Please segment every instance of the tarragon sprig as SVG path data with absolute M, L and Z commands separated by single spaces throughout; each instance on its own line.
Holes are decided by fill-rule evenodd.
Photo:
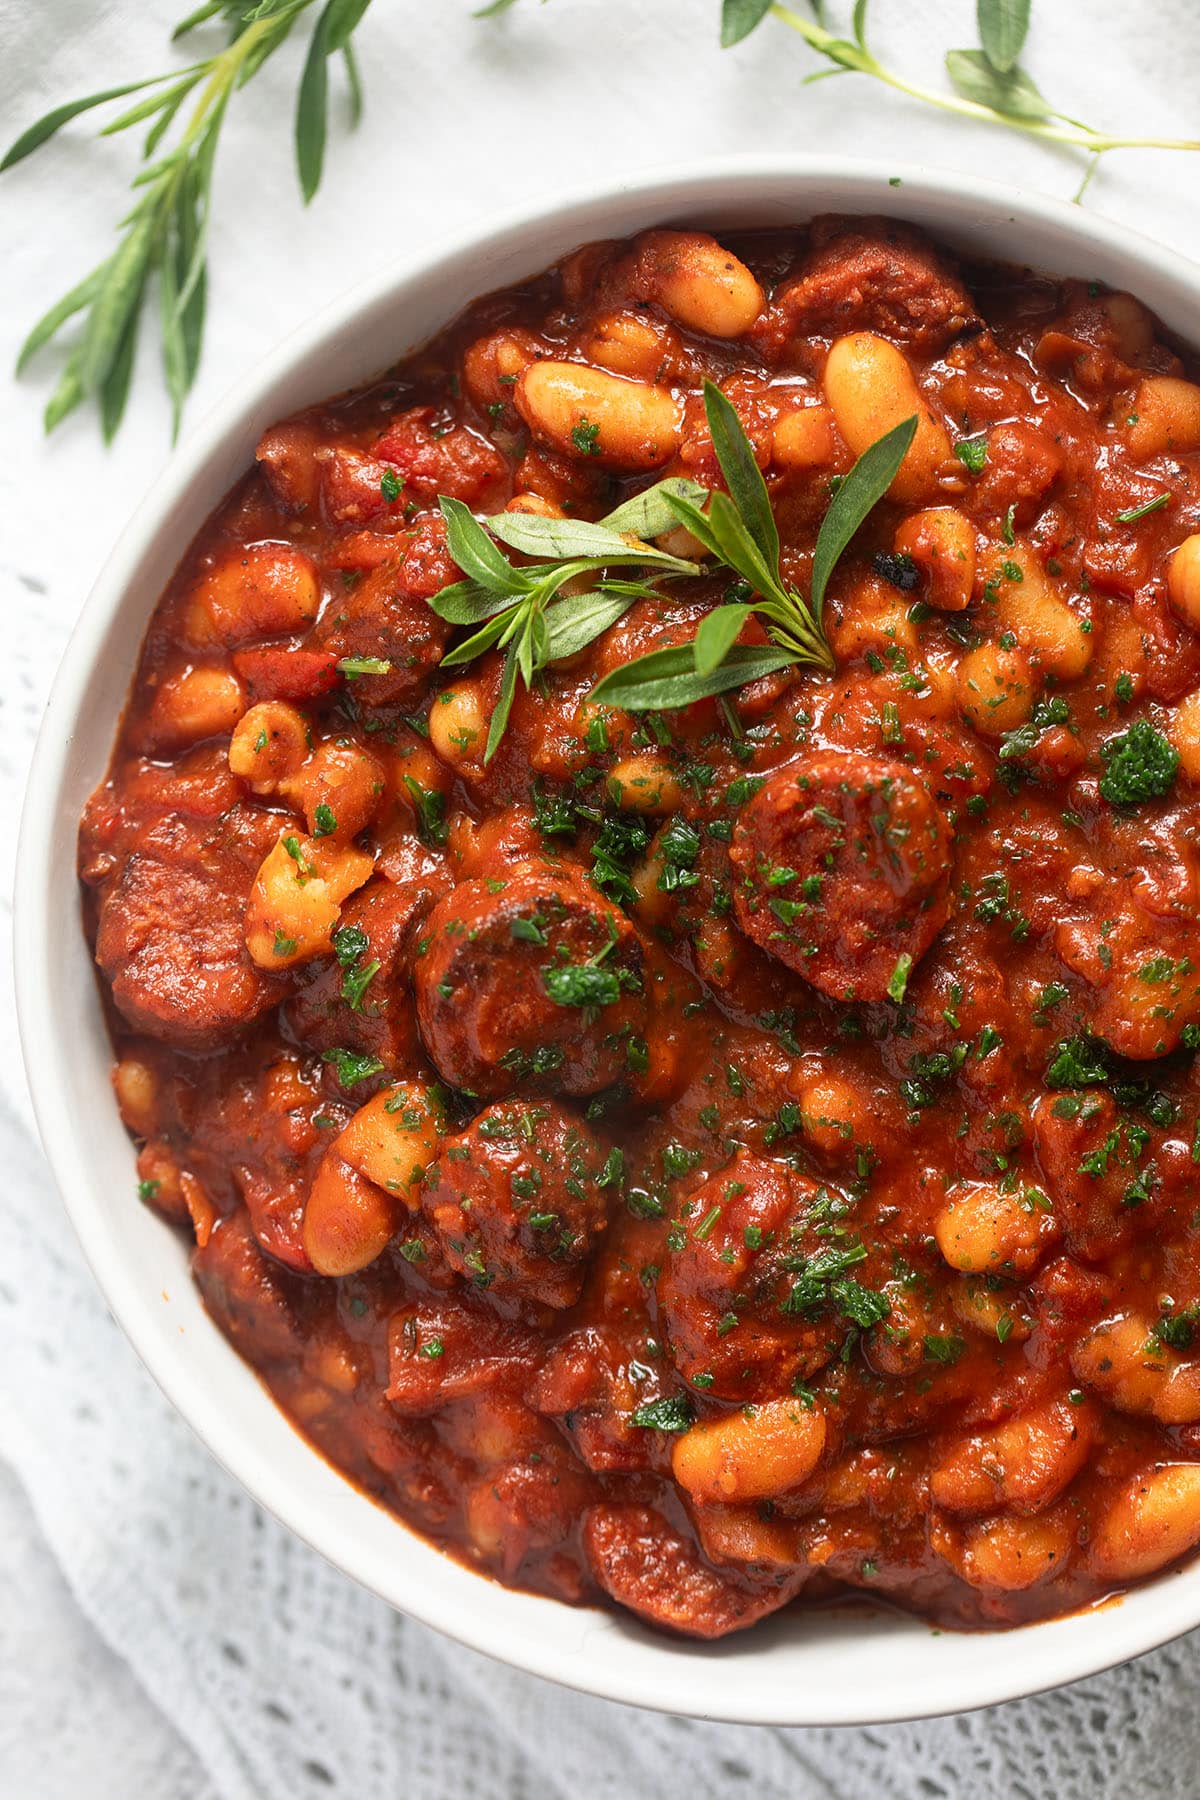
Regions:
M 486 531 L 463 502 L 443 496 L 438 501 L 446 522 L 448 549 L 465 578 L 441 591 L 429 602 L 435 613 L 457 627 L 477 627 L 442 659 L 443 668 L 467 663 L 492 647 L 505 651 L 500 690 L 490 723 L 483 761 L 491 761 L 507 726 L 519 679 L 529 688 L 538 670 L 582 650 L 621 617 L 635 599 L 655 592 L 646 582 L 613 577 L 608 571 L 621 568 L 640 569 L 660 578 L 701 575 L 699 564 L 673 555 L 647 540 L 672 530 L 678 521 L 673 506 L 706 500 L 706 490 L 682 477 L 668 479 L 641 493 L 597 523 L 507 512 L 488 519 Z M 500 543 L 539 561 L 517 566 L 501 551 Z M 565 594 L 566 585 L 594 576 L 585 591 Z
M 955 92 L 951 94 L 912 81 L 882 62 L 869 47 L 866 31 L 868 0 L 855 0 L 848 34 L 829 28 L 824 0 L 811 0 L 811 16 L 775 0 L 722 0 L 721 41 L 724 48 L 738 44 L 771 15 L 801 37 L 831 65 L 806 77 L 808 83 L 843 73 L 862 73 L 922 103 L 975 120 L 1006 126 L 1049 142 L 1078 147 L 1091 153 L 1092 160 L 1076 198 L 1081 196 L 1101 154 L 1114 149 L 1141 147 L 1196 151 L 1200 141 L 1105 133 L 1059 110 L 1048 101 L 1019 62 L 1029 28 L 1032 0 L 976 0 L 980 48 L 948 50 L 945 57 L 946 73 Z
M 96 401 L 106 442 L 116 433 L 128 398 L 141 316 L 156 285 L 164 371 L 177 431 L 182 405 L 197 373 L 204 329 L 207 273 L 206 250 L 214 164 L 222 124 L 230 102 L 288 37 L 303 13 L 314 11 L 315 19 L 297 99 L 294 130 L 298 175 L 306 202 L 320 185 L 326 143 L 329 58 L 343 58 L 355 120 L 361 111 L 361 88 L 351 40 L 371 0 L 206 0 L 181 22 L 172 36 L 179 38 L 210 22 L 228 28 L 228 42 L 215 54 L 149 78 L 117 85 L 55 108 L 21 134 L 0 163 L 0 171 L 13 167 L 79 115 L 132 94 L 143 95 L 102 129 L 104 137 L 150 122 L 143 145 L 143 166 L 132 182 L 136 202 L 121 224 L 117 248 L 37 321 L 18 354 L 17 373 L 77 315 L 83 323 L 43 416 L 50 431 L 86 399 Z M 195 97 L 174 145 L 162 148 L 186 102 Z
M 741 578 L 749 597 L 717 606 L 703 619 L 692 641 L 652 652 L 606 675 L 591 692 L 593 701 L 640 712 L 673 709 L 724 693 L 793 664 L 832 672 L 836 663 L 823 627 L 824 598 L 830 576 L 851 539 L 890 486 L 916 431 L 917 417 L 903 421 L 869 447 L 839 483 L 817 536 L 807 599 L 783 580 L 780 567 L 780 541 L 766 484 L 734 406 L 713 382 L 705 381 L 704 401 L 714 448 L 729 492 L 714 492 L 705 513 L 694 499 L 673 493 L 664 497 L 674 514 L 712 555 Z M 765 621 L 770 644 L 741 645 L 737 641 L 752 613 Z

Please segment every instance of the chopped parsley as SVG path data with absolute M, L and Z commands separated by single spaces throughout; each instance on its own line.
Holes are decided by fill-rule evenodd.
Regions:
M 888 999 L 899 1005 L 904 999 L 913 963 L 912 955 L 904 953 L 897 960 L 887 984 L 886 992 Z
M 623 987 L 617 972 L 590 963 L 578 964 L 568 963 L 549 967 L 543 971 L 543 981 L 547 992 L 554 1003 L 562 1007 L 595 1008 L 611 1005 L 619 999 Z
M 1069 705 L 1063 696 L 1059 695 L 1036 704 L 1028 721 L 1019 727 L 1004 734 L 999 756 L 1002 761 L 1023 757 L 1034 749 L 1043 731 L 1053 726 L 1068 723 L 1071 717 Z
M 434 847 L 444 846 L 447 840 L 447 828 L 445 820 L 445 797 L 441 792 L 426 788 L 412 776 L 404 775 L 404 784 L 413 802 L 417 823 L 418 834 L 424 842 Z
M 1118 523 L 1127 524 L 1136 522 L 1167 505 L 1173 496 L 1170 491 L 1164 491 L 1148 501 L 1117 513 L 1114 517 Z
M 584 456 L 594 456 L 600 454 L 599 436 L 600 432 L 600 424 L 590 422 L 584 416 L 572 429 L 570 434 L 572 443 L 577 451 Z
M 687 1395 L 674 1395 L 641 1404 L 630 1416 L 628 1422 L 633 1427 L 677 1434 L 686 1432 L 695 1421 L 695 1408 Z
M 988 460 L 988 442 L 986 432 L 960 441 L 953 446 L 955 455 L 971 474 L 981 474 Z
M 1059 1088 L 1105 1085 L 1110 1080 L 1109 1070 L 1096 1041 L 1080 1037 L 1060 1040 L 1046 1070 L 1045 1080 L 1048 1088 Z
M 695 886 L 700 878 L 693 868 L 700 849 L 700 835 L 685 818 L 675 817 L 668 826 L 659 841 L 659 851 L 663 866 L 657 882 L 658 890 L 665 892 L 673 892 Z
M 1112 806 L 1135 806 L 1150 799 L 1164 796 L 1174 783 L 1179 763 L 1179 755 L 1167 738 L 1144 718 L 1134 721 L 1126 731 L 1108 740 L 1101 748 L 1101 757 L 1107 768 L 1100 782 L 1100 793 Z
M 384 1065 L 377 1057 L 343 1048 L 335 1048 L 323 1053 L 322 1061 L 333 1066 L 338 1082 L 344 1087 L 350 1087 L 383 1071 Z
M 337 668 L 344 676 L 353 679 L 364 676 L 385 675 L 391 672 L 393 666 L 390 660 L 370 657 L 346 657 L 338 661 Z

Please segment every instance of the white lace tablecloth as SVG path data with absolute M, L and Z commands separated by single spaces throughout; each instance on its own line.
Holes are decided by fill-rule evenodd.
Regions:
M 786 1732 L 669 1720 L 573 1696 L 450 1645 L 367 1596 L 272 1523 L 222 1474 L 163 1401 L 104 1309 L 77 1250 L 31 1131 L 6 967 L 0 996 L 0 1795 L 6 1800 L 249 1800 L 257 1796 L 517 1800 L 887 1795 L 900 1800 L 1193 1792 L 1200 1635 L 1068 1691 L 965 1718 L 874 1730 Z M 192 419 L 282 334 L 393 248 L 470 221 L 515 199 L 589 181 L 597 167 L 629 168 L 731 150 L 803 149 L 889 156 L 977 170 L 1069 197 L 1080 179 L 1078 157 L 940 117 L 851 77 L 802 88 L 809 55 L 775 23 L 724 58 L 715 49 L 716 0 L 524 0 L 497 24 L 473 23 L 469 0 L 377 0 L 360 36 L 369 110 L 355 138 L 333 131 L 325 186 L 302 223 L 287 141 L 297 56 L 285 52 L 230 120 L 219 166 L 210 335 Z M 76 130 L 0 183 L 0 598 L 6 645 L 0 668 L 0 844 L 6 912 L 23 780 L 45 694 L 68 631 L 112 539 L 170 451 L 164 402 L 145 353 L 126 430 L 107 454 L 86 417 L 43 444 L 38 421 L 44 386 L 11 387 L 5 373 L 30 319 L 101 257 L 123 202 L 124 151 Z M 1195 132 L 1200 15 L 1190 0 L 1038 0 L 1028 61 L 1064 111 L 1145 132 Z M 186 7 L 159 0 L 0 0 L 0 135 L 7 139 L 52 103 L 161 66 L 168 25 Z M 1200 255 L 1199 161 L 1153 152 L 1111 157 L 1092 183 L 1086 204 Z M 974 40 L 969 0 L 876 0 L 879 44 L 911 71 L 936 80 L 941 50 Z

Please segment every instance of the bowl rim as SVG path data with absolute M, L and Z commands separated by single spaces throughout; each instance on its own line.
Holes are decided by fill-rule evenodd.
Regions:
M 402 308 L 406 284 L 433 276 L 467 252 L 486 266 L 488 255 L 537 226 L 586 243 L 592 214 L 618 200 L 633 209 L 661 205 L 661 218 L 753 210 L 755 193 L 795 182 L 797 222 L 821 210 L 867 211 L 871 194 L 902 218 L 906 204 L 955 207 L 964 223 L 1001 216 L 1061 233 L 1064 249 L 1085 247 L 1159 279 L 1193 307 L 1200 298 L 1200 266 L 1162 245 L 1064 202 L 999 182 L 901 161 L 783 154 L 739 156 L 669 164 L 538 199 L 461 228 L 371 271 L 294 331 L 208 411 L 167 462 L 111 550 L 82 608 L 55 677 L 33 755 L 19 831 L 14 908 L 16 999 L 22 1051 L 40 1135 L 69 1218 L 105 1301 L 158 1386 L 218 1462 L 275 1518 L 358 1583 L 424 1624 L 512 1666 L 600 1698 L 707 1719 L 788 1725 L 881 1723 L 975 1709 L 1090 1676 L 1159 1646 L 1200 1623 L 1200 1562 L 1134 1592 L 1157 1603 L 1099 1607 L 1085 1614 L 1095 1627 L 1059 1643 L 1054 1619 L 1001 1634 L 1014 1652 L 996 1668 L 950 1657 L 930 1693 L 901 1669 L 890 1692 L 822 1691 L 815 1711 L 802 1690 L 784 1707 L 756 1702 L 753 1677 L 738 1691 L 718 1653 L 709 1660 L 689 1642 L 658 1638 L 653 1681 L 635 1656 L 598 1674 L 587 1650 L 598 1609 L 583 1609 L 573 1657 L 537 1625 L 538 1608 L 562 1603 L 535 1601 L 467 1570 L 470 1586 L 447 1602 L 406 1577 L 403 1555 L 382 1570 L 372 1551 L 320 1528 L 318 1509 L 276 1472 L 178 1356 L 167 1353 L 150 1321 L 155 1296 L 141 1289 L 99 1207 L 86 1143 L 64 1114 L 56 1081 L 57 1047 L 71 1021 L 55 1018 L 48 973 L 54 950 L 50 929 L 56 858 L 78 823 L 62 801 L 77 720 L 108 635 L 146 546 L 170 528 L 172 512 L 192 481 L 290 370 L 325 349 L 388 295 Z M 847 203 L 838 188 L 863 190 L 862 202 Z M 902 1637 L 927 1626 L 907 1618 Z M 821 1655 L 816 1634 L 801 1651 Z

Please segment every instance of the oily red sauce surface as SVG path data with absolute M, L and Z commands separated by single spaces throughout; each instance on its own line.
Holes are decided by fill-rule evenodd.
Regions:
M 110 995 L 119 1102 L 139 1145 L 144 1198 L 196 1235 L 195 1275 L 214 1318 L 305 1434 L 347 1474 L 437 1544 L 506 1582 L 578 1602 L 608 1595 L 658 1625 L 716 1636 L 789 1602 L 859 1588 L 951 1625 L 1005 1625 L 1074 1608 L 1174 1559 L 1200 1537 L 1200 1382 L 1186 1309 L 1200 1303 L 1193 1045 L 1200 1009 L 1197 813 L 1185 766 L 1166 794 L 1123 809 L 1103 799 L 1101 747 L 1140 717 L 1175 737 L 1200 676 L 1200 643 L 1167 603 L 1167 558 L 1200 522 L 1197 453 L 1135 438 L 1138 384 L 1184 371 L 1140 307 L 1081 284 L 952 265 L 919 239 L 880 225 L 822 223 L 811 232 L 726 240 L 767 296 L 751 331 L 723 341 L 680 325 L 654 285 L 656 246 L 598 246 L 520 290 L 486 299 L 383 382 L 282 424 L 192 546 L 152 618 L 109 776 L 86 810 L 79 847 L 88 925 Z M 830 343 L 865 329 L 899 346 L 950 443 L 987 438 L 981 469 L 950 454 L 922 494 L 879 506 L 836 570 L 826 612 L 838 672 L 787 671 L 729 698 L 642 720 L 587 705 L 598 676 L 637 654 L 690 637 L 731 576 L 671 584 L 517 699 L 504 744 L 487 770 L 463 695 L 486 721 L 500 681 L 498 656 L 438 675 L 449 634 L 426 601 L 454 578 L 435 495 L 457 494 L 482 516 L 525 494 L 590 519 L 665 472 L 717 482 L 699 390 L 708 374 L 734 399 L 767 476 L 789 579 L 805 590 L 816 530 L 852 454 L 827 410 L 791 440 L 780 419 L 821 405 Z M 587 433 L 563 450 L 523 418 L 513 377 L 535 359 L 611 362 L 614 314 L 639 327 L 620 370 L 665 387 L 684 411 L 677 443 L 657 468 L 614 465 Z M 297 832 L 310 856 L 362 854 L 340 912 L 370 947 L 340 962 L 329 944 L 265 968 L 246 952 L 246 904 L 260 863 Z M 329 1148 L 365 1102 L 436 1087 L 444 1133 L 424 1177 L 390 1198 Z M 312 1272 L 303 1217 L 320 1170 L 335 1208 L 394 1207 L 392 1239 L 367 1267 L 335 1278 Z M 284 793 L 230 772 L 230 733 L 246 709 L 282 700 L 303 716 L 309 774 Z M 928 562 L 887 561 L 909 516 L 951 506 L 967 521 L 977 563 L 965 610 L 947 610 Z M 973 700 L 963 662 L 982 646 L 1020 656 L 1011 716 L 1057 700 L 1017 756 Z M 545 969 L 610 954 L 621 999 L 574 1010 L 548 998 Z M 742 1420 L 745 1441 L 672 1470 L 686 1434 L 636 1420 Z M 611 770 L 640 760 L 635 795 L 648 812 L 614 805 Z M 802 1480 L 788 1474 L 816 1416 L 825 1435 Z M 1100 1066 L 1048 1077 L 1064 1039 Z M 452 743 L 428 721 L 454 703 L 467 721 Z M 1020 588 L 1051 596 L 1050 623 L 1020 611 Z M 1166 492 L 1170 502 L 1128 524 L 1116 517 Z

